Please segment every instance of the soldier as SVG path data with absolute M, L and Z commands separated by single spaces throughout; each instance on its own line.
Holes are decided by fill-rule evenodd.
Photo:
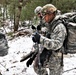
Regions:
M 41 12 L 42 8 L 41 6 L 37 6 L 34 11 L 34 12 L 36 16 L 35 17 L 36 21 L 35 24 L 37 22 L 37 30 L 40 31 L 41 30 L 42 20 L 42 16 Z M 31 28 L 34 30 L 36 29 L 36 26 L 35 28 L 34 23 Z M 35 20 L 34 19 L 34 21 L 35 21 Z
M 37 26 L 37 30 L 41 30 L 39 31 L 44 35 L 46 32 L 47 28 L 45 26 L 48 24 L 46 23 L 45 23 L 42 16 L 42 12 L 40 11 L 42 11 L 42 7 L 41 6 L 37 6 L 34 11 L 36 15 L 39 19 L 40 21 L 38 25 Z
M 42 12 L 41 14 L 42 7 L 41 6 L 37 6 L 34 11 L 36 15 L 40 18 L 42 18 Z
M 66 28 L 65 27 L 60 20 L 56 20 L 58 19 L 57 14 L 57 9 L 54 5 L 50 4 L 45 4 L 47 5 L 43 6 L 42 11 L 43 18 L 46 23 L 48 23 L 48 25 L 46 26 L 48 30 L 47 29 L 47 33 L 46 37 L 42 35 L 38 34 L 40 33 L 35 33 L 32 38 L 33 42 L 43 45 L 44 49 L 40 56 L 41 68 L 41 75 L 48 75 L 47 70 L 48 67 L 49 69 L 49 75 L 61 75 L 62 71 L 61 60 L 62 62 L 61 57 L 62 59 L 62 53 L 61 52 L 64 48 L 63 47 L 63 43 L 65 39 L 66 34 L 67 36 L 66 32 Z M 38 62 L 37 64 L 38 60 L 36 56 L 34 64 L 34 68 L 35 72 L 39 75 Z

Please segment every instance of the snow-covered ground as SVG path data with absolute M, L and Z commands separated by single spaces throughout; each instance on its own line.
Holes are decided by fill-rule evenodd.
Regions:
M 9 48 L 9 52 L 8 55 L 4 56 L 5 57 L 0 57 L 0 71 L 2 74 L 3 75 L 36 75 L 36 74 L 33 69 L 33 65 L 29 66 L 31 67 L 26 67 L 26 61 L 22 62 L 20 62 L 21 58 L 25 55 L 31 51 L 33 43 L 31 39 L 31 37 L 25 36 L 20 36 L 22 37 L 18 37 L 10 41 L 8 41 Z M 64 61 L 64 68 L 63 66 L 64 73 L 61 75 L 76 75 L 76 69 L 74 69 L 70 71 L 64 72 L 67 70 L 69 70 L 76 67 L 76 54 L 72 54 L 71 56 L 70 54 L 67 56 L 65 56 Z M 7 71 L 8 68 L 9 71 Z

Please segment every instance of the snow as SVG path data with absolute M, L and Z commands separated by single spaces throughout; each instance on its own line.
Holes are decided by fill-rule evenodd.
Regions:
M 69 58 L 64 58 L 64 68 L 63 66 L 64 71 L 63 75 L 76 75 L 76 58 L 76 54 L 71 54 Z M 75 69 L 73 69 L 74 67 Z M 70 71 L 67 71 L 68 70 Z M 66 71 L 68 72 L 65 72 Z
M 18 37 L 12 40 L 8 41 L 9 48 L 8 55 L 4 56 L 5 57 L 0 57 L 0 71 L 2 75 L 36 75 L 35 71 L 34 73 L 33 65 L 30 65 L 28 68 L 26 65 L 26 61 L 22 62 L 20 62 L 21 58 L 31 51 L 32 49 L 33 43 L 31 39 L 31 37 L 27 36 L 22 36 Z M 76 63 L 76 54 L 68 54 L 68 56 L 65 56 L 64 61 L 64 65 L 63 69 L 64 73 L 61 75 L 76 75 L 76 69 L 71 70 L 69 69 L 75 68 L 76 66 L 75 61 Z M 70 71 L 64 72 L 67 70 L 68 70 Z M 9 71 L 6 70 L 9 69 Z
M 20 37 L 16 38 L 14 40 L 10 41 L 8 41 L 9 49 L 8 55 L 4 56 L 5 57 L 0 57 L 0 72 L 4 75 L 26 75 L 24 74 L 29 75 L 33 75 L 33 71 L 34 73 L 33 69 L 30 68 L 32 65 L 28 68 L 26 66 L 26 61 L 22 62 L 20 62 L 22 56 L 23 58 L 24 54 L 25 56 L 27 51 L 28 54 L 32 48 L 33 43 L 31 39 L 28 37 Z M 9 69 L 9 71 L 6 71 L 6 69 Z M 30 70 L 30 74 L 29 72 Z

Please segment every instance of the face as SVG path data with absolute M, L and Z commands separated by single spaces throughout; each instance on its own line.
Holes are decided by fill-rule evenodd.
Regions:
M 42 13 L 39 13 L 37 14 L 39 18 L 42 18 Z
M 43 17 L 43 19 L 46 20 L 44 21 L 48 23 L 51 22 L 54 18 L 55 17 L 54 13 L 50 13 L 52 14 L 45 14 Z

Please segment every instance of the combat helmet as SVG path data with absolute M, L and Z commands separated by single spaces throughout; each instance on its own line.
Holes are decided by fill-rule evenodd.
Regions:
M 42 11 L 42 13 L 52 13 L 57 11 L 57 9 L 54 5 L 50 4 L 45 4 L 47 5 L 43 6 Z
M 35 13 L 36 14 L 41 13 L 42 9 L 42 7 L 41 6 L 37 6 L 34 11 Z

